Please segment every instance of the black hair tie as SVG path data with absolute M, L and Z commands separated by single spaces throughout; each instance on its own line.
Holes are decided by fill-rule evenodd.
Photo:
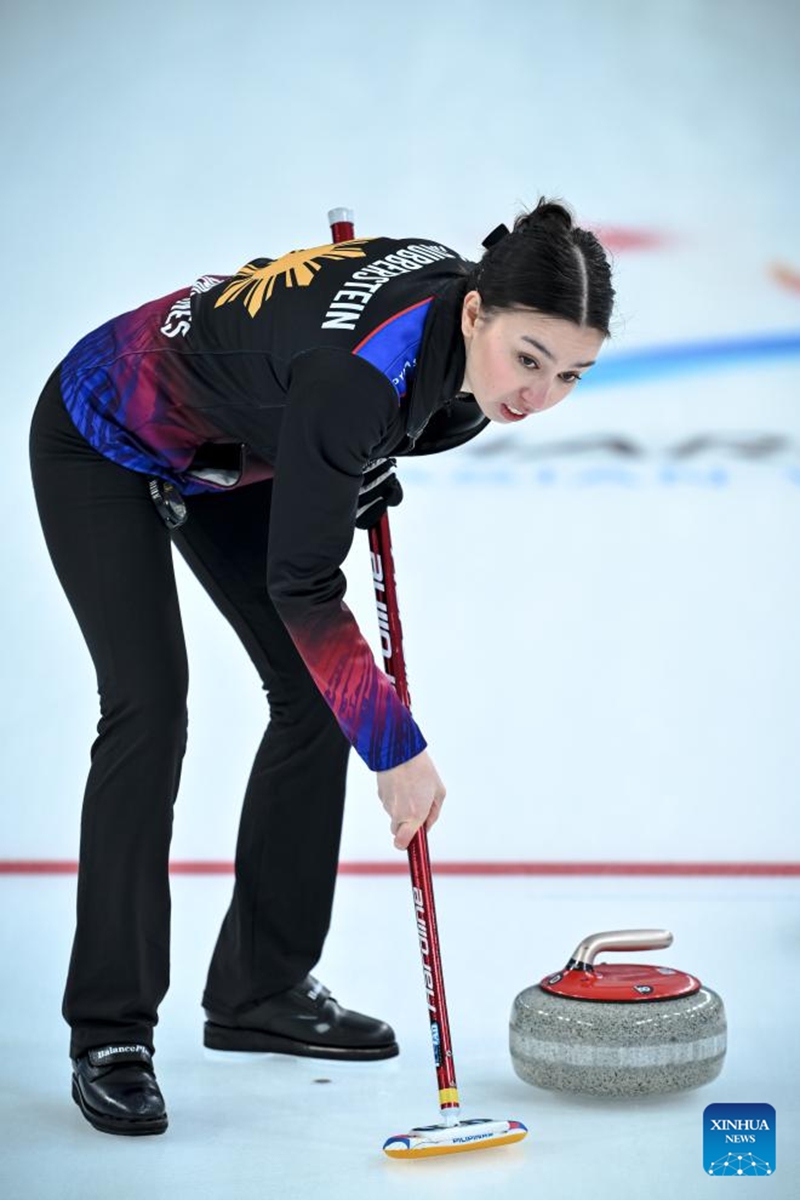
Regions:
M 510 231 L 505 224 L 499 224 L 493 231 L 492 230 L 482 242 L 483 247 L 488 250 L 509 235 Z

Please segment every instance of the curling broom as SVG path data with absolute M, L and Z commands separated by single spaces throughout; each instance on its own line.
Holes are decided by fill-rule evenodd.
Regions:
M 439 945 L 427 835 L 424 824 L 416 833 L 408 848 L 408 854 L 416 922 L 418 932 L 437 1078 L 441 1123 L 417 1127 L 388 1138 L 382 1148 L 389 1157 L 403 1161 L 438 1155 L 496 1147 L 520 1141 L 527 1135 L 527 1127 L 519 1121 L 482 1118 L 461 1120 Z M 411 706 L 405 667 L 388 516 L 385 512 L 378 522 L 368 530 L 373 578 L 385 669 L 401 700 L 410 711 Z M 335 243 L 351 240 L 354 236 L 353 212 L 348 209 L 338 208 L 329 211 L 328 218 Z

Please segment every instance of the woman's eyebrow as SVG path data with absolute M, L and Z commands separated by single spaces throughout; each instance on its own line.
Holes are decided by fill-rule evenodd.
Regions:
M 521 340 L 528 342 L 536 348 L 551 361 L 555 361 L 555 356 L 544 345 L 528 335 L 522 335 Z M 576 368 L 587 368 L 595 364 L 596 360 L 588 362 L 572 364 Z

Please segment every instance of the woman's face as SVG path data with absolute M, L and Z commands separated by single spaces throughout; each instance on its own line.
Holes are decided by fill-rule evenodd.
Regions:
M 605 339 L 599 330 L 579 326 L 570 321 L 545 315 L 533 309 L 502 310 L 490 318 L 483 315 L 479 293 L 474 290 L 465 295 L 462 311 L 462 332 L 465 340 L 466 364 L 462 390 L 471 393 L 486 417 L 503 425 L 523 420 L 526 416 L 553 407 L 568 395 L 585 370 L 592 365 Z

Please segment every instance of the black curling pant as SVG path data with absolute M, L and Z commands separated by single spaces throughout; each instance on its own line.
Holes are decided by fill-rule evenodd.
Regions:
M 82 807 L 76 928 L 62 1011 L 71 1029 L 70 1055 L 110 1042 L 135 1041 L 152 1047 L 157 1011 L 169 985 L 170 900 L 168 862 L 173 813 L 187 736 L 187 661 L 171 553 L 173 540 L 204 588 L 235 629 L 261 677 L 269 703 L 269 721 L 247 784 L 237 844 L 235 884 L 209 969 L 203 1003 L 222 1013 L 240 1012 L 301 980 L 319 959 L 329 924 L 337 869 L 349 744 L 313 682 L 265 590 L 271 483 L 188 498 L 189 522 L 170 535 L 149 497 L 146 477 L 102 457 L 75 429 L 61 399 L 57 370 L 46 385 L 33 417 L 30 444 L 34 490 L 48 550 L 93 659 L 97 675 L 101 713 Z

